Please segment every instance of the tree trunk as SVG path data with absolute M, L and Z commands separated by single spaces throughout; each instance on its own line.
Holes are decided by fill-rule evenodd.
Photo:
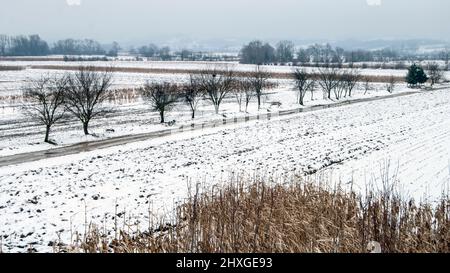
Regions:
M 195 119 L 195 111 L 196 110 L 192 109 L 192 119 Z
M 48 125 L 46 127 L 45 140 L 43 140 L 47 143 L 49 143 L 49 139 L 50 127 L 52 126 Z
M 258 112 L 260 110 L 261 102 L 261 95 L 259 92 L 257 96 L 258 104 Z
M 83 127 L 84 133 L 85 135 L 89 135 L 88 128 L 89 121 L 85 121 L 87 122 L 83 122 Z
M 218 104 L 214 104 L 215 109 L 215 113 L 218 114 L 219 114 L 219 105 Z
M 164 123 L 165 122 L 164 117 L 164 111 L 160 111 L 160 115 L 161 123 Z

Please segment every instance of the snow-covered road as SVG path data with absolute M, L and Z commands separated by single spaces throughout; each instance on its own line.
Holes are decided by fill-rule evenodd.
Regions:
M 257 121 L 148 141 L 14 167 L 0 168 L 0 233 L 3 237 L 3 248 L 7 251 L 24 251 L 30 243 L 39 251 L 50 251 L 49 242 L 58 238 L 57 232 L 66 243 L 75 230 L 84 231 L 85 218 L 103 225 L 110 231 L 114 225 L 115 204 L 121 219 L 132 217 L 130 223 L 140 222 L 144 229 L 147 225 L 150 205 L 161 213 L 170 212 L 175 202 L 186 196 L 188 181 L 209 183 L 213 184 L 226 179 L 234 172 L 244 171 L 251 175 L 257 173 L 266 175 L 292 172 L 303 173 L 327 172 L 347 183 L 352 175 L 357 188 L 362 188 L 369 182 L 367 178 L 380 174 L 380 161 L 391 159 L 394 165 L 398 162 L 398 179 L 408 193 L 419 196 L 426 192 L 432 197 L 440 194 L 449 185 L 450 135 L 450 90 L 446 89 L 386 100 L 364 103 L 277 118 L 270 121 Z

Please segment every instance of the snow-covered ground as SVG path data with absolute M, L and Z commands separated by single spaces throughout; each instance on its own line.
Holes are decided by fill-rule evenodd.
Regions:
M 171 213 L 174 205 L 186 196 L 189 182 L 200 182 L 210 185 L 226 180 L 234 173 L 269 175 L 280 177 L 286 173 L 320 173 L 316 176 L 322 178 L 331 173 L 346 185 L 354 176 L 353 187 L 362 190 L 373 181 L 380 187 L 379 174 L 388 169 L 382 163 L 391 160 L 391 172 L 410 196 L 421 198 L 425 193 L 432 199 L 448 188 L 450 177 L 450 88 L 383 100 L 354 104 L 346 106 L 276 118 L 269 121 L 258 121 L 173 135 L 168 137 L 90 152 L 15 166 L 0 168 L 0 233 L 3 237 L 3 249 L 7 251 L 25 251 L 29 244 L 40 251 L 52 251 L 49 242 L 59 239 L 68 242 L 75 231 L 83 232 L 91 221 L 98 224 L 114 234 L 114 213 L 119 218 L 117 224 L 121 229 L 125 218 L 128 224 L 139 224 L 142 229 L 148 227 L 150 209 L 160 214 Z
M 246 72 L 255 70 L 255 65 L 240 64 L 235 62 L 210 62 L 166 61 L 112 61 L 74 62 L 52 61 L 25 61 L 21 62 L 13 61 L 0 61 L 0 65 L 9 66 L 22 66 L 26 67 L 33 66 L 81 66 L 111 67 L 124 68 L 135 68 L 177 70 L 199 70 L 216 66 L 226 65 L 232 67 L 234 70 Z M 408 70 L 388 69 L 361 69 L 361 74 L 366 75 L 391 76 L 391 75 L 399 77 L 406 76 Z M 295 67 L 286 65 L 269 65 L 262 67 L 267 71 L 278 73 L 291 73 Z M 317 68 L 309 67 L 305 68 L 308 72 L 317 72 Z M 447 79 L 449 78 L 450 72 L 446 72 Z
M 0 108 L 0 156 L 4 156 L 40 150 L 50 149 L 86 141 L 99 140 L 126 135 L 152 132 L 168 128 L 159 123 L 159 114 L 152 111 L 148 104 L 139 99 L 131 102 L 126 101 L 105 105 L 114 112 L 90 122 L 91 130 L 96 136 L 84 136 L 80 122 L 74 119 L 55 125 L 50 137 L 59 145 L 55 146 L 43 142 L 44 128 L 28 118 L 20 107 L 7 105 Z M 239 111 L 239 107 L 234 96 L 230 93 L 221 106 L 221 111 L 219 115 L 214 114 L 214 108 L 208 100 L 204 100 L 197 110 L 196 119 L 191 120 L 190 108 L 182 103 L 177 104 L 171 111 L 167 112 L 166 121 L 176 120 L 176 126 L 222 119 L 224 114 L 227 118 L 241 117 L 258 113 L 257 104 L 254 98 L 250 104 L 247 113 Z M 293 89 L 292 82 L 288 80 L 279 80 L 279 88 L 269 91 L 263 98 L 262 112 L 276 112 L 282 110 L 298 108 L 301 106 L 297 102 L 297 93 Z M 389 95 L 382 84 L 373 84 L 373 89 L 365 93 L 359 86 L 353 93 L 352 97 L 344 100 L 349 100 Z M 323 99 L 321 91 L 316 89 L 313 101 L 309 92 L 305 98 L 305 107 L 321 104 L 330 104 L 335 102 Z M 398 85 L 396 93 L 410 92 L 405 85 Z M 130 74 L 133 83 L 137 84 L 139 74 Z M 118 73 L 117 79 L 126 78 L 126 73 Z M 274 102 L 281 102 L 281 107 L 270 105 Z M 183 77 L 178 76 L 171 79 L 182 81 Z M 157 79 L 155 75 L 153 80 L 163 80 L 164 77 Z M 130 86 L 132 82 L 121 82 Z M 146 78 L 142 76 L 142 84 Z M 242 105 L 242 111 L 246 107 Z
M 45 75 L 56 76 L 61 76 L 68 72 L 66 71 L 59 70 L 31 69 L 23 69 L 25 70 L 13 71 L 0 71 L 0 97 L 4 96 L 21 95 L 21 89 L 29 82 L 40 78 Z M 135 88 L 141 86 L 148 81 L 157 81 L 159 82 L 164 81 L 180 83 L 184 83 L 189 79 L 188 75 L 180 74 L 165 74 L 127 73 L 121 72 L 119 73 L 114 73 L 114 80 L 111 88 L 115 89 L 130 88 Z M 1 101 L 0 106 L 5 105 L 5 102 Z
M 202 182 L 210 185 L 226 181 L 234 173 L 266 175 L 281 178 L 286 175 L 311 173 L 314 179 L 341 183 L 362 191 L 367 185 L 381 186 L 388 176 L 390 181 L 398 180 L 404 193 L 419 198 L 425 196 L 433 198 L 448 190 L 450 178 L 450 89 L 418 94 L 276 118 L 270 121 L 257 121 L 192 132 L 90 152 L 0 168 L 0 235 L 4 251 L 25 251 L 30 244 L 39 251 L 51 251 L 50 242 L 59 238 L 68 243 L 76 231 L 84 232 L 86 218 L 112 231 L 115 224 L 112 217 L 117 213 L 121 223 L 139 224 L 143 229 L 148 226 L 150 206 L 159 215 L 170 214 L 175 204 L 186 196 L 189 182 Z M 168 128 L 159 123 L 159 115 L 151 111 L 149 105 L 137 98 L 122 98 L 106 104 L 113 112 L 92 121 L 90 130 L 95 136 L 84 136 L 78 121 L 71 119 L 54 127 L 51 137 L 59 146 L 42 143 L 44 129 L 24 116 L 17 101 L 11 104 L 11 96 L 20 95 L 20 87 L 31 79 L 35 79 L 45 74 L 60 74 L 65 72 L 54 70 L 27 69 L 19 71 L 0 71 L 0 97 L 7 98 L 0 100 L 0 156 L 54 148 L 86 141 L 157 131 Z M 280 86 L 263 97 L 262 113 L 298 108 L 297 95 L 290 80 L 278 80 Z M 258 114 L 256 102 L 252 100 L 247 113 L 239 111 L 235 98 L 230 94 L 222 104 L 220 114 L 216 115 L 211 104 L 205 100 L 198 109 L 195 123 L 249 115 Z M 118 89 L 138 87 L 147 81 L 185 82 L 189 76 L 182 74 L 152 74 L 115 72 L 114 87 Z M 170 69 L 201 69 L 212 64 L 197 62 L 141 62 L 119 61 L 82 63 L 84 65 Z M 177 120 L 176 127 L 192 123 L 189 107 L 178 103 L 167 115 L 166 120 Z M 388 95 L 383 84 L 373 84 L 374 89 L 365 93 L 359 85 L 350 100 Z M 7 62 L 1 61 L 0 65 L 78 65 L 81 63 L 47 62 Z M 322 99 L 321 91 L 317 90 L 312 101 L 310 92 L 306 96 L 306 107 L 336 102 Z M 363 69 L 362 74 L 403 76 L 407 71 Z M 275 72 L 290 72 L 294 68 L 287 66 L 269 66 L 267 70 Z M 234 64 L 234 70 L 251 71 L 255 66 Z M 404 84 L 399 84 L 394 93 L 410 92 Z M 274 101 L 281 103 L 280 107 L 271 105 Z

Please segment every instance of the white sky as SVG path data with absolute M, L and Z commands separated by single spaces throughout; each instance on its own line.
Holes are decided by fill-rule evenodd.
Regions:
M 194 38 L 235 38 L 252 39 L 256 38 L 267 39 L 271 38 L 304 39 L 352 39 L 403 38 L 434 38 L 447 40 L 450 36 L 450 0 L 444 0 L 224 0 L 2 0 L 2 6 L 0 10 L 0 33 L 13 34 L 25 34 L 38 33 L 45 38 L 51 40 L 69 37 L 83 38 L 88 37 L 104 41 L 130 41 L 183 35 Z

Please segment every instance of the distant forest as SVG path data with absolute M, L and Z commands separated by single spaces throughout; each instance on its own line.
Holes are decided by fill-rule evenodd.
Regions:
M 108 51 L 105 50 L 100 43 L 94 40 L 88 39 L 81 40 L 71 39 L 62 40 L 58 41 L 51 46 L 38 35 L 21 36 L 16 36 L 0 35 L 0 56 L 45 56 L 54 54 L 61 55 L 100 55 L 117 56 L 118 52 L 120 48 L 118 44 L 114 42 Z
M 172 60 L 191 61 L 239 61 L 245 64 L 288 64 L 308 66 L 331 63 L 339 65 L 344 63 L 371 62 L 385 63 L 394 61 L 443 60 L 448 65 L 450 57 L 450 51 L 447 49 L 424 54 L 398 51 L 388 48 L 373 50 L 346 50 L 340 47 L 333 47 L 329 44 L 313 44 L 306 47 L 298 47 L 292 42 L 287 40 L 278 42 L 276 46 L 257 40 L 244 45 L 237 56 L 218 56 L 212 53 L 204 52 L 197 52 L 185 49 L 174 52 L 170 47 L 158 47 L 155 43 L 128 50 L 128 52 L 138 60 L 144 57 L 154 60 L 168 61 Z M 25 56 L 65 55 L 65 61 L 75 61 L 82 57 L 67 57 L 72 55 L 102 56 L 117 57 L 121 48 L 117 41 L 103 47 L 99 42 L 91 39 L 70 39 L 60 40 L 50 45 L 38 35 L 16 36 L 0 35 L 0 56 L 6 57 Z M 92 57 L 88 60 L 103 60 L 107 57 Z
M 292 41 L 281 41 L 274 47 L 268 43 L 257 40 L 251 42 L 243 47 L 241 51 L 240 58 L 241 63 L 248 64 L 283 64 L 290 63 L 302 65 L 337 64 L 363 62 L 383 62 L 419 60 L 426 59 L 443 60 L 448 64 L 450 55 L 450 51 L 446 50 L 438 51 L 426 54 L 400 52 L 389 48 L 374 50 L 346 50 L 340 47 L 333 47 L 329 44 L 314 44 L 307 47 L 297 48 Z

